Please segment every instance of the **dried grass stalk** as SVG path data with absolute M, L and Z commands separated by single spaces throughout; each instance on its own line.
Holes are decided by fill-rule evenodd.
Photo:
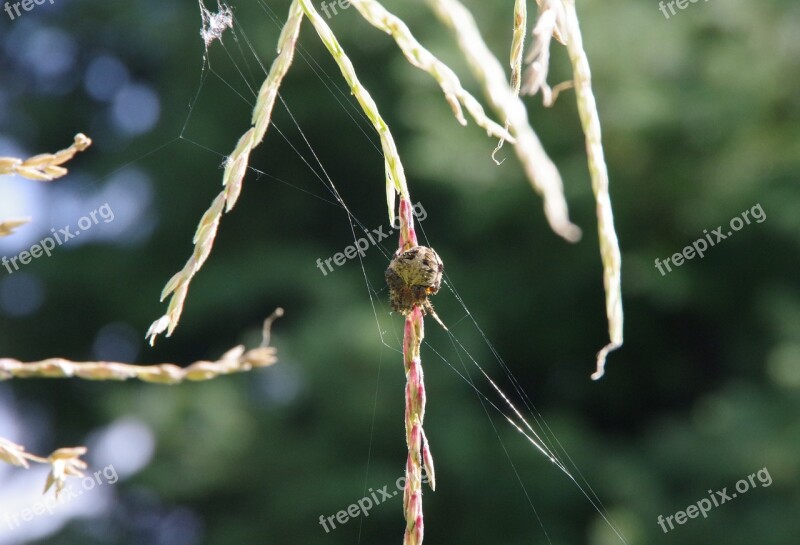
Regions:
M 279 88 L 292 62 L 303 14 L 300 3 L 296 0 L 291 3 L 288 19 L 282 30 L 278 43 L 278 55 L 271 66 L 266 79 L 261 87 L 253 114 L 251 128 L 241 137 L 234 150 L 227 160 L 223 176 L 223 190 L 215 199 L 200 221 L 193 240 L 195 247 L 192 255 L 182 270 L 175 274 L 162 291 L 161 301 L 172 294 L 166 314 L 152 324 L 147 333 L 147 337 L 153 345 L 157 336 L 165 332 L 167 337 L 171 336 L 180 319 L 191 282 L 210 254 L 223 212 L 229 212 L 234 206 L 241 192 L 243 179 L 247 168 L 251 150 L 261 143 L 271 120 L 272 113 Z
M 522 62 L 524 47 L 524 39 L 527 27 L 527 0 L 515 0 L 514 19 L 513 24 L 512 41 L 510 57 L 511 77 L 511 87 L 514 97 L 519 97 L 521 84 L 522 66 Z M 492 154 L 493 159 L 498 151 L 502 148 L 506 139 L 501 138 Z M 506 119 L 505 128 L 508 129 L 510 123 Z M 498 165 L 503 162 L 495 160 Z
M 614 228 L 611 204 L 608 188 L 608 174 L 603 151 L 599 118 L 591 85 L 591 74 L 580 31 L 574 0 L 538 0 L 540 15 L 534 30 L 534 47 L 529 56 L 532 65 L 526 83 L 526 91 L 542 90 L 545 104 L 551 104 L 559 90 L 571 85 L 575 85 L 579 112 L 585 136 L 590 173 L 597 206 L 599 239 L 604 272 L 604 281 L 610 342 L 598 352 L 596 370 L 591 377 L 596 380 L 603 376 L 607 354 L 622 345 L 623 315 L 621 297 L 621 258 L 618 241 Z M 531 179 L 536 180 L 536 167 L 552 173 L 550 181 L 542 191 L 545 197 L 545 208 L 553 229 L 569 240 L 580 231 L 568 221 L 561 182 L 555 167 L 543 152 L 536 151 L 540 144 L 527 123 L 527 116 L 520 100 L 513 95 L 513 89 L 504 89 L 505 82 L 500 65 L 486 46 L 469 11 L 457 0 L 428 0 L 438 17 L 456 33 L 460 47 L 470 61 L 473 70 L 481 81 L 496 108 L 507 108 L 513 134 L 517 137 L 516 149 Z M 573 68 L 574 79 L 570 84 L 558 86 L 552 93 L 546 82 L 549 65 L 549 47 L 552 36 L 566 45 Z M 526 143 L 537 154 L 525 154 Z M 549 207 L 548 195 L 552 195 L 554 209 Z M 567 236 L 560 232 L 556 225 L 566 230 Z
M 529 51 L 525 61 L 528 66 L 525 76 L 525 82 L 521 92 L 526 95 L 535 95 L 538 91 L 542 92 L 544 105 L 549 106 L 553 103 L 552 91 L 547 82 L 547 78 L 549 70 L 551 40 L 557 28 L 558 10 L 562 7 L 559 1 L 544 0 L 544 2 L 540 2 L 540 13 L 532 32 L 533 46 Z
M 51 181 L 67 174 L 68 170 L 61 165 L 72 159 L 75 154 L 88 148 L 93 141 L 85 135 L 79 132 L 74 138 L 73 144 L 68 147 L 53 154 L 46 153 L 34 156 L 24 160 L 10 157 L 0 157 L 0 175 L 9 174 L 17 174 L 26 178 L 39 181 Z
M 142 366 L 113 362 L 74 362 L 59 358 L 52 358 L 38 362 L 25 363 L 9 358 L 0 358 L 0 380 L 31 378 L 80 378 L 90 380 L 124 380 L 135 378 L 150 383 L 172 385 L 187 381 L 202 381 L 272 365 L 277 361 L 276 349 L 269 346 L 272 322 L 283 315 L 283 309 L 278 308 L 264 321 L 262 342 L 259 347 L 249 350 L 240 345 L 228 351 L 217 361 L 198 361 L 184 368 L 170 363 L 147 366 Z M 29 462 L 33 462 L 51 465 L 44 492 L 55 486 L 56 498 L 61 494 L 68 476 L 83 476 L 81 470 L 86 468 L 86 464 L 79 458 L 88 451 L 85 447 L 62 448 L 55 451 L 46 459 L 26 452 L 24 447 L 0 437 L 0 461 L 20 467 L 29 468 Z
M 522 66 L 524 44 L 524 40 L 527 29 L 527 4 L 526 0 L 516 0 L 515 4 L 512 43 L 510 56 L 511 76 L 511 88 L 515 96 L 519 96 L 521 86 Z
M 371 25 L 392 36 L 410 64 L 430 74 L 439 84 L 458 122 L 465 127 L 467 123 L 462 110 L 462 104 L 480 127 L 484 128 L 488 135 L 513 141 L 512 137 L 505 128 L 488 118 L 481 104 L 467 91 L 463 88 L 459 79 L 455 72 L 437 58 L 419 43 L 403 21 L 388 11 L 377 0 L 350 0 L 350 2 Z
M 0 358 L 0 380 L 35 378 L 79 378 L 89 380 L 111 380 L 122 381 L 130 379 L 138 379 L 145 382 L 172 385 L 187 381 L 202 381 L 209 380 L 225 375 L 250 371 L 255 368 L 270 366 L 277 361 L 275 348 L 270 347 L 261 347 L 246 351 L 244 346 L 240 345 L 226 352 L 218 361 L 198 361 L 184 368 L 172 363 L 145 366 L 103 361 L 93 362 L 75 362 L 60 358 L 50 358 L 37 362 L 25 363 L 11 358 Z
M 344 51 L 328 25 L 319 15 L 310 0 L 299 0 L 306 15 L 313 25 L 322 41 L 339 67 L 341 72 L 362 109 L 372 123 L 380 138 L 385 161 L 386 193 L 390 222 L 394 223 L 394 214 L 397 192 L 405 199 L 410 200 L 407 185 L 405 174 L 394 139 L 376 104 L 367 90 L 359 81 L 352 63 Z
M 122 381 L 134 378 L 146 382 L 171 385 L 187 381 L 204 381 L 227 375 L 249 371 L 253 369 L 270 366 L 277 361 L 276 350 L 269 346 L 271 325 L 275 319 L 283 315 L 283 309 L 279 308 L 264 322 L 262 345 L 247 351 L 243 345 L 237 346 L 228 351 L 217 361 L 198 361 L 186 367 L 181 367 L 171 363 L 145 366 L 106 361 L 77 363 L 61 358 L 51 358 L 37 362 L 25 363 L 9 358 L 0 358 L 0 380 L 27 378 L 80 378 L 90 380 L 115 380 Z
M 614 226 L 613 214 L 609 192 L 609 178 L 603 150 L 599 117 L 591 83 L 591 73 L 587 57 L 584 49 L 574 0 L 563 0 L 564 16 L 563 32 L 572 65 L 579 113 L 585 135 L 590 175 L 597 206 L 598 230 L 606 295 L 606 305 L 610 342 L 597 353 L 597 367 L 591 378 L 596 380 L 603 377 L 607 354 L 623 344 L 623 315 L 621 295 L 621 254 Z
M 79 132 L 75 137 L 72 145 L 53 154 L 41 154 L 25 159 L 10 157 L 0 157 L 0 175 L 17 174 L 26 178 L 41 181 L 51 181 L 67 174 L 68 170 L 61 166 L 73 158 L 76 153 L 83 151 L 91 145 L 92 140 Z M 0 237 L 10 236 L 15 229 L 30 222 L 30 218 L 17 218 L 0 222 Z
M 526 109 L 519 97 L 515 97 L 501 64 L 489 49 L 482 37 L 473 16 L 459 0 L 426 0 L 436 15 L 456 36 L 460 49 L 467 59 L 473 72 L 480 82 L 492 106 L 499 115 L 508 120 L 511 134 L 516 138 L 515 151 L 524 168 L 527 177 L 535 190 L 543 197 L 545 214 L 552 229 L 559 235 L 571 242 L 580 240 L 581 230 L 569 220 L 568 207 L 564 196 L 562 179 L 556 167 L 543 148 L 529 121 Z

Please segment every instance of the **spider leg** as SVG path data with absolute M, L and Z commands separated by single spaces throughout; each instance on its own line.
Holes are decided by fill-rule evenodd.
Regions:
M 449 331 L 449 330 L 438 316 L 429 300 L 426 299 L 422 306 L 424 312 L 431 315 L 439 324 L 445 331 Z

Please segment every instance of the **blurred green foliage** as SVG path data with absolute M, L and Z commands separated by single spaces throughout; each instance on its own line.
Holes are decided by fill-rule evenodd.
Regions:
M 549 109 L 528 98 L 533 124 L 564 177 L 572 218 L 585 230 L 582 242 L 570 246 L 548 230 L 540 204 L 507 145 L 501 167 L 489 158 L 495 143 L 473 125 L 460 128 L 431 78 L 409 66 L 390 39 L 363 22 L 352 8 L 329 21 L 396 135 L 414 201 L 425 205 L 424 235 L 443 258 L 450 283 L 434 301 L 438 313 L 481 366 L 499 380 L 505 376 L 490 347 L 496 349 L 632 545 L 645 543 L 790 545 L 800 537 L 800 292 L 798 288 L 800 218 L 800 5 L 790 0 L 700 2 L 666 20 L 655 3 L 585 1 L 578 4 L 603 127 L 617 230 L 622 245 L 626 344 L 609 358 L 607 377 L 594 384 L 588 378 L 606 335 L 601 268 L 583 139 L 571 91 Z M 101 517 L 75 520 L 42 544 L 400 543 L 404 521 L 399 496 L 327 534 L 317 522 L 402 476 L 405 461 L 402 360 L 397 351 L 402 319 L 389 315 L 382 275 L 388 260 L 376 249 L 324 276 L 316 266 L 354 240 L 346 215 L 304 161 L 319 170 L 306 138 L 354 216 L 368 229 L 387 225 L 381 157 L 336 68 L 308 24 L 303 26 L 298 57 L 285 83 L 275 125 L 253 155 L 240 203 L 222 222 L 214 252 L 192 285 L 181 326 L 152 350 L 140 341 L 136 362 L 193 361 L 217 356 L 237 342 L 257 343 L 260 321 L 279 304 L 287 310 L 272 334 L 281 362 L 271 370 L 172 388 L 147 385 L 36 381 L 0 384 L 0 392 L 24 408 L 23 433 L 14 439 L 39 452 L 84 442 L 90 432 L 122 417 L 133 417 L 151 426 L 157 442 L 154 459 L 145 469 L 114 487 L 115 504 Z M 34 315 L 0 317 L 1 354 L 31 360 L 54 356 L 88 360 L 99 331 L 109 323 L 122 323 L 141 334 L 164 311 L 157 294 L 188 257 L 195 225 L 219 189 L 221 162 L 247 128 L 256 88 L 269 64 L 289 1 L 234 4 L 238 27 L 251 41 L 229 35 L 209 51 L 210 69 L 204 71 L 197 5 L 189 3 L 87 1 L 33 11 L 14 23 L 0 16 L 3 132 L 34 152 L 60 148 L 79 130 L 95 138 L 95 148 L 77 159 L 58 189 L 97 192 L 117 169 L 143 171 L 153 183 L 150 209 L 129 228 L 147 233 L 138 243 L 83 244 L 25 268 L 45 284 L 45 302 Z M 428 395 L 426 429 L 437 465 L 438 491 L 425 494 L 426 543 L 582 543 L 604 545 L 620 542 L 576 486 L 535 450 L 490 406 L 487 414 L 470 386 L 455 373 L 469 371 L 481 392 L 492 393 L 469 360 L 431 320 L 423 353 Z M 41 92 L 14 54 L 10 33 L 28 24 L 60 29 L 75 41 L 77 82 L 94 54 L 111 54 L 160 95 L 161 117 L 155 129 L 134 139 L 114 135 L 99 104 L 77 83 L 61 93 Z M 480 94 L 451 38 L 421 2 L 388 2 L 425 45 L 456 69 L 469 89 Z M 655 519 L 671 514 L 767 466 L 774 481 L 664 535 Z M 663 277 L 652 265 L 759 202 L 767 216 Z M 492 50 L 504 60 L 510 43 L 512 2 L 468 1 Z M 570 78 L 566 53 L 555 45 L 551 83 Z

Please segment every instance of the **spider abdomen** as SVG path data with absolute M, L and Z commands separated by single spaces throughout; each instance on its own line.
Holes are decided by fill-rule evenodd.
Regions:
M 390 303 L 393 310 L 405 315 L 418 305 L 428 312 L 430 308 L 429 295 L 435 295 L 440 289 L 443 270 L 443 264 L 437 253 L 433 249 L 423 246 L 415 246 L 395 256 L 390 263 L 385 276 L 390 293 Z

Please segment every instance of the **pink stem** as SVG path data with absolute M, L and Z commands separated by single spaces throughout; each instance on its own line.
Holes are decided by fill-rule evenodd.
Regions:
M 424 533 L 422 503 L 422 474 L 423 460 L 433 486 L 433 467 L 431 454 L 422 427 L 424 416 L 426 398 L 420 354 L 420 347 L 424 335 L 423 312 L 417 304 L 406 317 L 404 332 L 403 353 L 407 382 L 405 394 L 405 422 L 408 451 L 406 470 L 406 483 L 404 493 L 404 506 L 406 525 L 403 545 L 422 545 Z M 401 199 L 399 204 L 400 230 L 400 239 L 399 252 L 403 252 L 418 244 L 413 222 L 412 206 L 409 200 Z

